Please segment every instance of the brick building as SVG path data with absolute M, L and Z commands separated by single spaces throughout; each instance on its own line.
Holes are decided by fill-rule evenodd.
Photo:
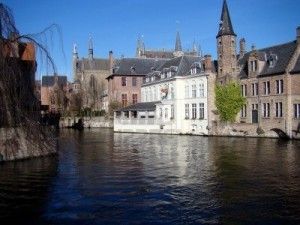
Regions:
M 65 111 L 67 109 L 68 105 L 67 92 L 68 94 L 68 87 L 67 76 L 63 76 L 57 75 L 56 74 L 52 76 L 43 76 L 42 78 L 41 91 L 41 101 L 42 109 L 44 109 L 52 113 L 61 113 Z
M 224 0 L 219 30 L 217 36 L 218 62 L 218 71 L 217 80 L 220 84 L 232 80 L 237 80 L 241 85 L 242 94 L 246 97 L 247 103 L 243 107 L 237 121 L 243 123 L 255 125 L 265 131 L 275 128 L 282 130 L 290 137 L 296 137 L 298 134 L 300 119 L 300 45 L 300 26 L 296 31 L 296 40 L 274 46 L 267 47 L 262 49 L 257 49 L 253 46 L 250 52 L 246 52 L 246 44 L 245 39 L 241 39 L 239 45 L 239 54 L 237 54 L 236 35 L 233 29 L 226 0 Z
M 158 68 L 162 63 L 167 61 L 163 59 L 141 58 L 123 58 L 117 62 L 115 66 L 112 71 L 112 74 L 107 77 L 108 85 L 108 101 L 109 103 L 113 102 L 117 102 L 121 103 L 123 107 L 136 103 L 141 101 L 141 84 L 142 86 L 144 76 L 150 72 Z

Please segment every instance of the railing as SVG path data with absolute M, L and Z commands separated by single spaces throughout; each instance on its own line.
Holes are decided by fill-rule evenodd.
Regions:
M 139 119 L 133 118 L 129 119 L 125 118 L 115 118 L 114 121 L 115 124 L 130 125 L 153 125 L 157 124 L 158 125 L 162 124 L 162 120 L 161 119 L 149 118 L 145 118 Z

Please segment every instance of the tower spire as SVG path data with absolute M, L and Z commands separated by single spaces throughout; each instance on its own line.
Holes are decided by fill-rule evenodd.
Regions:
M 93 59 L 93 41 L 91 36 L 90 34 L 89 40 L 89 44 L 88 55 L 89 59 Z
M 231 35 L 236 36 L 236 34 L 234 32 L 233 27 L 231 21 L 229 12 L 227 2 L 228 1 L 224 0 L 223 5 L 222 11 L 220 24 L 219 26 L 219 30 L 217 36 L 217 38 L 224 35 Z
M 176 37 L 175 48 L 175 52 L 181 52 L 182 51 L 182 47 L 181 42 L 179 31 L 177 31 Z

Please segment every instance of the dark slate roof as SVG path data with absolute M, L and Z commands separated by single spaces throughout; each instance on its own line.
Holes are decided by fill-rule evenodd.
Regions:
M 157 104 L 161 102 L 157 101 L 155 102 L 143 102 L 139 103 L 123 108 L 117 110 L 115 110 L 119 112 L 121 111 L 125 112 L 123 111 L 155 111 L 156 105 Z
M 116 64 L 113 75 L 145 75 L 152 71 L 153 70 L 155 70 L 161 66 L 166 60 L 167 59 L 163 59 L 135 58 L 124 58 L 120 60 L 116 63 Z
M 42 86 L 45 87 L 49 87 L 54 86 L 55 82 L 55 77 L 54 75 L 52 76 L 43 76 L 42 79 Z M 58 80 L 58 84 L 59 86 L 63 86 L 67 85 L 67 76 L 57 76 Z
M 219 31 L 217 35 L 217 38 L 224 35 L 232 35 L 236 36 L 236 34 L 234 32 L 233 27 L 231 21 L 229 12 L 226 0 L 224 0 L 222 11 L 220 24 L 219 29 Z
M 295 66 L 291 72 L 291 74 L 298 73 L 300 73 L 300 54 L 296 62 Z
M 109 64 L 109 60 L 107 59 L 95 58 L 91 60 L 87 58 L 83 58 L 80 60 L 78 60 L 77 69 L 81 70 L 79 71 L 88 70 L 110 70 Z
M 178 68 L 177 72 L 173 75 L 176 76 L 183 76 L 188 74 L 190 70 L 193 63 L 198 62 L 200 63 L 201 61 L 201 57 L 195 56 L 182 56 L 180 57 L 179 57 L 169 60 L 159 68 L 159 71 L 161 71 L 165 68 L 169 68 L 172 66 L 177 66 Z
M 292 41 L 284 44 L 273 46 L 267 48 L 256 50 L 251 51 L 246 53 L 243 58 L 241 58 L 238 62 L 238 64 L 241 68 L 240 77 L 245 79 L 248 75 L 248 60 L 250 55 L 256 51 L 258 55 L 258 59 L 265 62 L 264 68 L 260 72 L 259 76 L 266 76 L 280 74 L 285 72 L 290 60 L 294 53 L 297 45 L 296 41 Z M 274 54 L 277 58 L 273 67 L 270 67 L 269 62 L 269 57 Z

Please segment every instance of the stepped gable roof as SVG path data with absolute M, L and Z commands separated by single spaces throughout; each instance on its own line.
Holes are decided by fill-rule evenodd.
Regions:
M 78 60 L 77 68 L 82 71 L 83 70 L 110 70 L 109 61 L 108 59 L 98 58 L 89 59 L 87 58 L 83 58 L 80 60 Z
M 156 104 L 161 103 L 158 101 L 154 102 L 143 102 L 139 103 L 129 106 L 116 110 L 117 112 L 124 111 L 122 112 L 127 111 L 155 111 L 156 107 Z
M 300 54 L 296 62 L 295 66 L 291 72 L 291 74 L 300 73 Z
M 219 29 L 219 31 L 217 35 L 217 38 L 224 35 L 232 35 L 236 36 L 236 34 L 234 32 L 233 27 L 231 21 L 229 12 L 226 0 L 224 0 L 223 5 L 222 11 L 220 24 Z
M 286 43 L 282 44 L 261 49 L 248 52 L 244 55 L 244 57 L 239 60 L 238 63 L 241 69 L 240 76 L 242 78 L 246 78 L 248 75 L 248 60 L 251 54 L 256 52 L 257 55 L 259 60 L 265 62 L 265 64 L 261 71 L 258 75 L 261 76 L 267 76 L 285 73 L 287 67 L 296 49 L 297 45 L 296 41 Z M 271 54 L 272 55 L 276 57 L 276 59 L 274 65 L 275 66 L 270 66 L 269 62 Z
M 43 76 L 42 79 L 42 87 L 50 87 L 54 86 L 55 82 L 55 76 L 53 75 L 51 76 Z M 67 76 L 57 76 L 58 81 L 57 81 L 59 86 L 63 86 L 67 85 Z
M 162 59 L 142 58 L 123 58 L 116 63 L 115 70 L 113 74 L 114 75 L 145 75 L 152 71 L 153 70 L 155 70 L 161 66 L 166 60 L 167 59 Z

